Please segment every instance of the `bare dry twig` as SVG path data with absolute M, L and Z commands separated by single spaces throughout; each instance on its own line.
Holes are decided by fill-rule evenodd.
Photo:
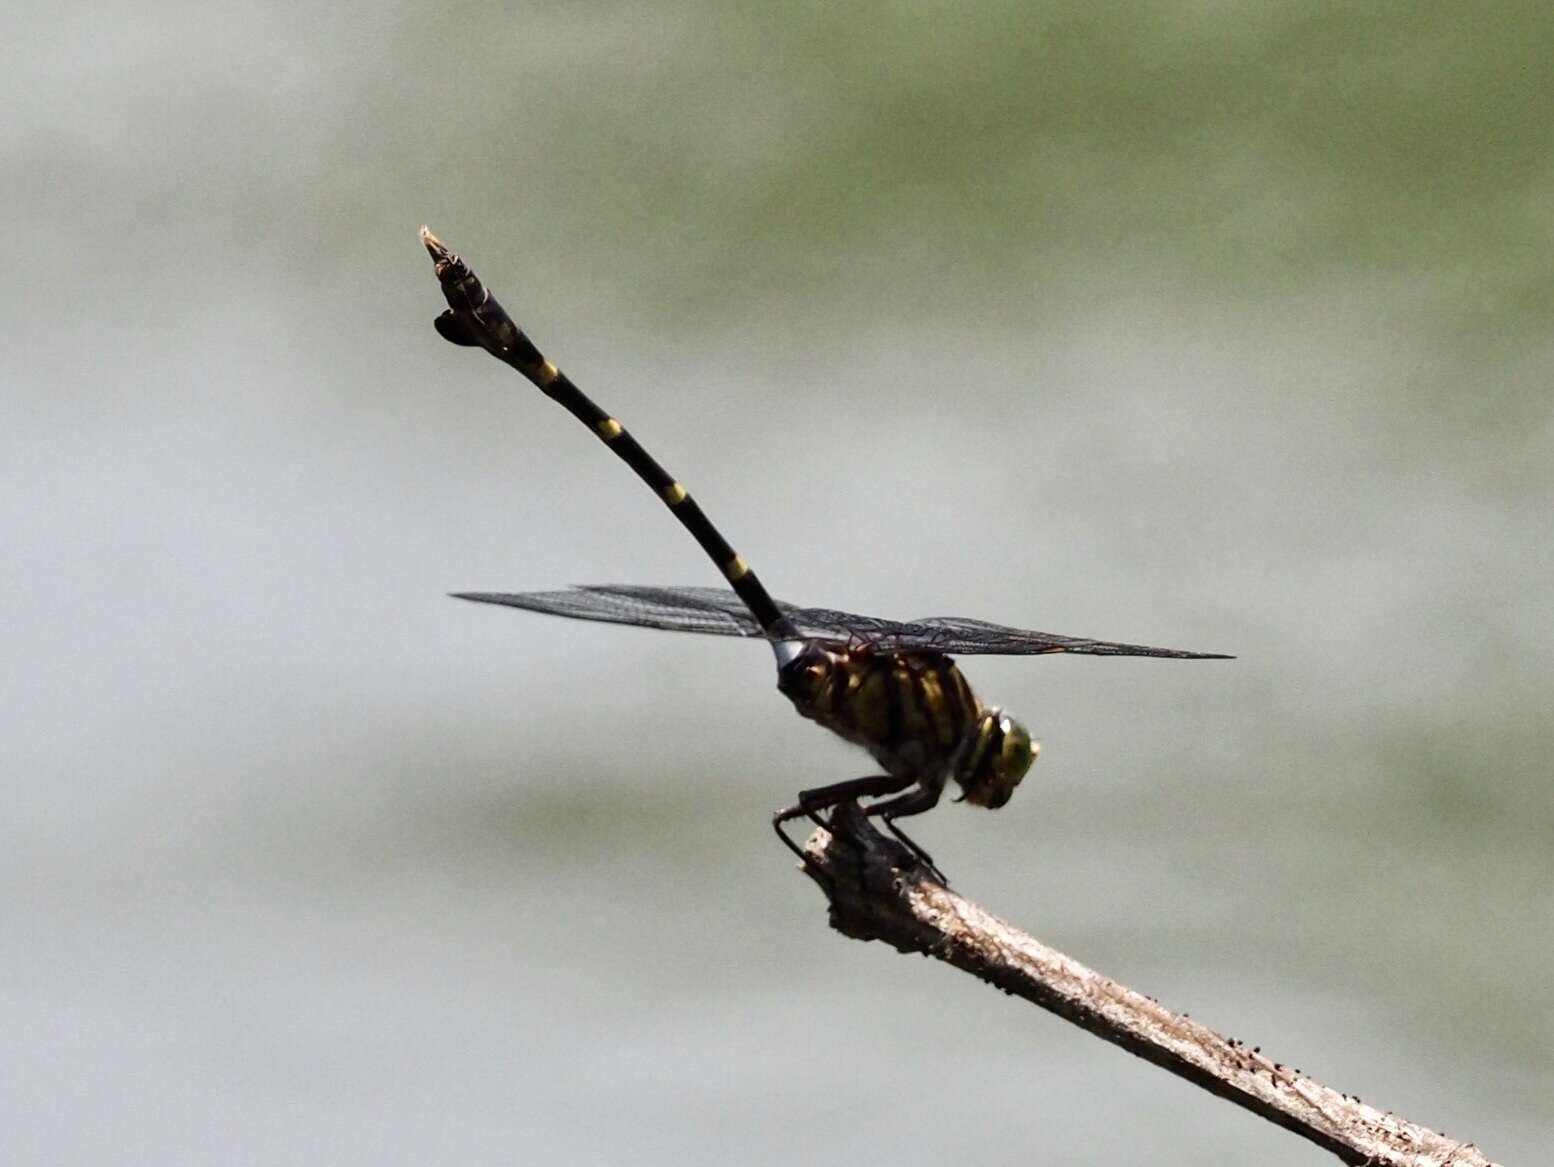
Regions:
M 1052 949 L 935 882 L 906 849 L 877 831 L 851 802 L 839 808 L 835 831 L 817 830 L 804 846 L 808 869 L 830 899 L 832 926 L 850 938 L 885 941 L 903 952 L 928 954 L 1042 1007 L 1131 1052 L 1304 1137 L 1348 1163 L 1393 1167 L 1495 1167 L 1479 1150 L 1339 1092 L 1232 1039 L 1228 1039 Z

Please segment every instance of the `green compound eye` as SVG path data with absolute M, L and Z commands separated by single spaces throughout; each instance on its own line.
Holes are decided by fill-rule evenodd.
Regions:
M 998 776 L 1012 788 L 1018 785 L 1039 754 L 1039 743 L 1034 741 L 1026 729 L 1012 718 L 1004 717 L 1000 724 L 1003 734 L 1003 741 L 1000 748 L 997 768 Z

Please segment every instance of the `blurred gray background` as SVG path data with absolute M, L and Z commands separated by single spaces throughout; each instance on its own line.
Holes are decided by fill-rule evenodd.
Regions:
M 1546 1155 L 1554 1111 L 1553 900 L 1553 186 L 1547 4 L 807 4 L 210 6 L 161 3 L 9 5 L 3 79 L 7 271 L 0 468 L 4 651 L 0 664 L 0 1158 L 9 1163 L 1078 1163 L 1327 1162 L 1304 1143 L 963 976 L 828 933 L 821 899 L 769 834 L 767 814 L 799 788 L 868 772 L 866 758 L 793 716 L 758 645 L 577 624 L 453 603 L 444 592 L 604 582 L 717 583 L 698 551 L 627 471 L 513 373 L 431 331 L 441 299 L 414 231 L 426 221 L 469 259 L 548 352 L 685 480 L 779 596 L 886 615 L 966 614 L 1060 632 L 1238 653 L 1234 663 L 976 659 L 973 682 L 1029 721 L 1046 748 L 1018 798 L 998 815 L 946 804 L 916 828 L 964 892 L 1086 962 L 1343 1089 L 1524 1163 Z

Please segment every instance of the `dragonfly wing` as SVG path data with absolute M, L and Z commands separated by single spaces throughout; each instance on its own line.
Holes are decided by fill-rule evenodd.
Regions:
M 637 585 L 587 585 L 577 589 L 628 606 L 631 610 L 669 616 L 675 623 L 656 623 L 650 626 L 754 637 L 766 635 L 735 593 L 728 589 L 693 587 L 661 587 Z M 897 640 L 905 643 L 918 626 L 828 608 L 802 607 L 776 599 L 775 604 L 801 638 L 842 645 L 863 643 L 885 645 Z M 641 623 L 636 618 L 626 622 Z
M 1060 653 L 1111 656 L 1128 656 L 1185 659 L 1234 659 L 1224 654 L 1196 652 L 1046 633 L 958 617 L 932 617 L 899 626 L 902 630 L 891 645 L 895 650 L 925 649 L 937 652 L 965 655 L 1031 655 Z
M 564 617 L 685 632 L 764 639 L 765 633 L 737 595 L 729 589 L 698 587 L 630 585 L 582 585 L 563 590 L 514 593 L 454 593 L 455 598 L 519 608 Z M 892 636 L 909 631 L 915 626 L 824 608 L 806 608 L 775 601 L 801 637 L 838 644 L 887 642 Z
M 763 637 L 762 629 L 733 592 L 722 589 L 679 587 L 650 587 L 627 585 L 591 585 L 563 590 L 515 593 L 454 593 L 455 598 L 512 607 L 571 618 L 685 632 L 742 637 Z
M 901 622 L 830 609 L 802 607 L 778 601 L 778 607 L 801 637 L 839 645 L 867 645 L 883 651 L 973 655 L 1032 655 L 1057 653 L 1187 659 L 1229 659 L 1220 654 L 1202 653 L 1043 633 L 966 618 L 940 617 Z M 455 593 L 456 598 L 529 610 L 571 618 L 683 632 L 764 639 L 764 631 L 734 592 L 721 588 L 630 585 L 586 585 L 563 590 L 515 593 Z

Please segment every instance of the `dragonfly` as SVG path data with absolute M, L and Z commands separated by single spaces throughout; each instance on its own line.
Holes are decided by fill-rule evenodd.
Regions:
M 804 790 L 771 820 L 778 837 L 807 864 L 807 856 L 784 827 L 801 816 L 830 827 L 825 811 L 857 800 L 935 874 L 932 858 L 895 823 L 935 807 L 951 781 L 960 789 L 959 801 L 993 809 L 1006 805 L 1038 756 L 1039 744 L 1019 720 L 975 694 L 954 656 L 1060 654 L 1230 660 L 1226 654 L 1188 651 L 1046 633 L 961 617 L 934 617 L 902 622 L 825 608 L 797 606 L 775 599 L 680 482 L 667 472 L 615 417 L 597 405 L 541 352 L 463 260 L 425 226 L 419 231 L 448 306 L 433 322 L 440 336 L 457 346 L 478 347 L 513 368 L 583 424 L 650 487 L 718 568 L 729 587 L 591 585 L 551 591 L 453 593 L 460 599 L 575 619 L 764 641 L 774 653 L 778 688 L 801 715 L 870 753 L 881 772 Z

